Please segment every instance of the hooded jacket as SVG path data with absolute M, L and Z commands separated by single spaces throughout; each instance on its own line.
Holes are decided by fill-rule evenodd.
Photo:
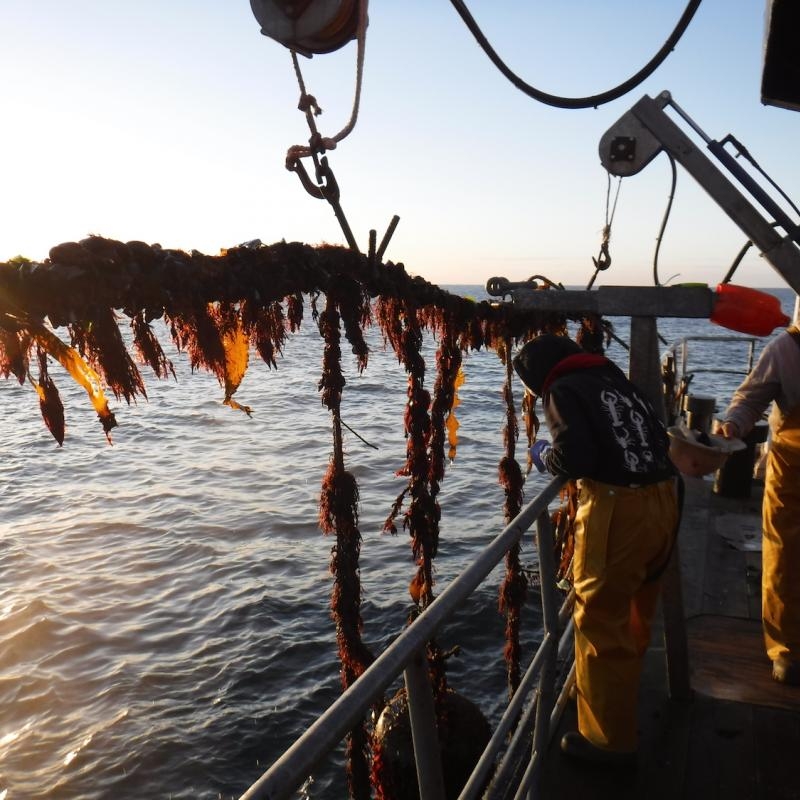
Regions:
M 546 334 L 528 342 L 514 359 L 514 367 L 525 385 L 542 399 L 544 416 L 552 438 L 552 448 L 543 461 L 551 473 L 575 479 L 586 478 L 621 486 L 642 486 L 664 480 L 676 474 L 668 455 L 669 443 L 665 428 L 646 399 L 617 366 L 605 357 L 587 354 L 568 338 Z

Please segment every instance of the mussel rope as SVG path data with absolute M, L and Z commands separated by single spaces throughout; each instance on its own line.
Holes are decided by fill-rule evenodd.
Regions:
M 514 86 L 533 99 L 548 105 L 568 109 L 594 108 L 619 98 L 640 84 L 656 70 L 674 48 L 688 26 L 700 4 L 701 0 L 690 0 L 674 30 L 657 53 L 640 71 L 613 89 L 591 96 L 576 98 L 570 98 L 546 93 L 528 84 L 513 72 L 502 60 L 493 48 L 477 24 L 462 0 L 451 0 L 452 4 L 486 54 L 499 70 Z
M 358 489 L 355 477 L 345 470 L 341 418 L 341 394 L 345 381 L 341 371 L 340 322 L 341 318 L 336 300 L 330 292 L 326 299 L 326 307 L 319 319 L 320 332 L 325 342 L 322 377 L 319 383 L 323 403 L 331 412 L 333 424 L 333 455 L 322 485 L 320 522 L 324 532 L 336 533 L 336 545 L 332 548 L 330 568 L 335 580 L 331 598 L 331 609 L 336 626 L 343 689 L 349 688 L 374 659 L 361 638 L 361 585 L 359 571 L 359 560 L 361 540 L 357 515 Z M 346 766 L 349 795 L 354 800 L 370 800 L 369 737 L 366 720 L 362 719 L 355 724 L 347 736 L 346 747 Z
M 527 583 L 520 561 L 520 544 L 516 543 L 508 551 L 505 558 L 506 574 L 500 588 L 499 607 L 506 619 L 504 656 L 506 664 L 507 682 L 509 697 L 513 697 L 520 684 L 520 642 L 521 612 L 527 593 Z M 504 344 L 506 375 L 503 391 L 506 408 L 506 424 L 504 428 L 505 454 L 499 465 L 499 478 L 505 492 L 504 520 L 507 525 L 520 513 L 523 500 L 523 482 L 522 473 L 515 456 L 516 443 L 518 436 L 518 425 L 512 387 L 513 368 L 511 356 L 512 340 L 509 335 Z

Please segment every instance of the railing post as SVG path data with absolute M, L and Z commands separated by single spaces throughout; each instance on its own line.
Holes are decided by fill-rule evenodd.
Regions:
M 419 650 L 403 671 L 407 695 L 420 800 L 445 800 L 445 793 L 441 759 L 441 751 L 438 738 L 434 700 L 429 678 L 425 650 Z
M 536 758 L 540 767 L 543 762 L 544 752 L 550 744 L 550 721 L 555 701 L 555 682 L 557 667 L 559 632 L 559 606 L 556 596 L 556 575 L 553 530 L 548 511 L 546 510 L 537 518 L 536 529 L 536 538 L 539 566 L 541 596 L 543 620 L 543 635 L 554 643 L 547 651 L 539 678 L 535 723 L 532 750 L 532 757 Z M 539 767 L 535 771 L 528 795 L 529 800 L 534 800 L 538 796 L 542 771 Z
M 663 578 L 662 603 L 664 626 L 664 635 L 670 696 L 677 701 L 691 698 L 689 672 L 688 643 L 682 594 L 678 541 L 676 541 L 671 558 Z M 631 344 L 629 374 L 630 380 L 648 397 L 663 422 L 665 415 L 658 350 L 656 319 L 652 317 L 642 317 L 632 316 L 631 321 Z

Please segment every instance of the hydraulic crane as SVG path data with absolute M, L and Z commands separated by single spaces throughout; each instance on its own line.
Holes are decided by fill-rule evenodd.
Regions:
M 730 134 L 720 141 L 711 140 L 674 100 L 669 92 L 664 91 L 654 99 L 646 95 L 627 112 L 600 138 L 599 151 L 601 163 L 611 175 L 628 176 L 638 173 L 660 152 L 665 151 L 680 163 L 738 226 L 794 291 L 800 295 L 800 228 L 779 205 L 741 165 L 726 148 L 725 144 L 731 144 L 744 154 L 747 150 Z M 665 111 L 670 106 L 705 142 L 708 150 L 774 220 L 771 224 L 711 159 L 710 160 Z M 785 235 L 781 236 L 777 229 L 782 229 Z

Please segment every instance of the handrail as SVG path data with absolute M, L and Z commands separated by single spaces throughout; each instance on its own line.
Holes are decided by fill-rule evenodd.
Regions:
M 661 372 L 663 396 L 666 406 L 668 424 L 675 424 L 686 410 L 684 403 L 689 393 L 689 386 L 697 372 L 706 375 L 739 375 L 739 382 L 752 371 L 755 358 L 756 337 L 750 336 L 722 335 L 695 335 L 680 338 L 668 345 L 661 359 Z M 689 371 L 689 342 L 724 342 L 747 345 L 747 355 L 742 365 L 738 368 L 728 366 L 718 367 L 698 366 Z
M 548 654 L 548 640 L 553 635 L 548 633 L 544 637 L 531 662 L 521 680 L 518 688 L 498 723 L 492 736 L 467 783 L 462 790 L 458 800 L 470 800 L 480 795 L 480 789 L 494 764 L 495 757 L 506 742 L 508 734 L 512 731 L 514 725 L 522 719 L 523 707 L 533 686 L 533 682 L 542 668 L 545 658 Z M 564 603 L 564 610 L 568 613 L 561 615 L 570 619 L 561 634 L 561 642 L 572 641 L 573 627 L 571 616 L 571 609 L 574 604 L 574 588 Z M 564 686 L 568 689 L 571 682 L 568 678 Z M 513 743 L 507 747 L 509 752 L 513 749 Z
M 513 545 L 517 543 L 536 520 L 546 515 L 550 502 L 555 499 L 567 480 L 557 476 L 524 508 L 461 574 L 457 576 L 435 600 L 307 730 L 265 773 L 242 794 L 240 800 L 280 800 L 291 797 L 325 755 L 334 749 L 388 687 L 426 646 L 443 622 L 455 613 L 461 605 L 492 571 Z M 542 593 L 546 594 L 547 585 L 542 583 Z M 551 554 L 552 547 L 545 550 Z
M 680 378 L 682 379 L 686 376 L 689 356 L 689 341 L 734 342 L 748 343 L 747 369 L 736 369 L 705 367 L 695 368 L 694 372 L 701 372 L 705 374 L 728 374 L 747 375 L 753 368 L 756 337 L 746 336 L 718 335 L 695 335 L 681 338 L 669 346 L 668 350 L 676 357 L 679 347 L 681 354 L 681 371 Z

